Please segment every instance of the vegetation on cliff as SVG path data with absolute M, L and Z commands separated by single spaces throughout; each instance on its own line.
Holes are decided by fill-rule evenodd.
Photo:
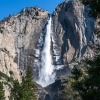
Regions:
M 97 55 L 97 56 L 90 60 L 87 59 L 79 64 L 77 67 L 76 65 L 72 72 L 72 76 L 68 77 L 67 79 L 67 83 L 65 84 L 62 93 L 60 90 L 60 96 L 63 97 L 59 100 L 100 100 L 100 55 Z M 59 91 L 58 92 L 56 96 L 58 95 Z
M 35 84 L 33 81 L 33 77 L 32 68 L 30 67 L 28 67 L 26 72 L 26 76 L 22 78 L 22 83 L 21 84 L 17 81 L 19 80 L 15 80 L 11 77 L 9 77 L 5 74 L 1 72 L 0 73 L 0 81 L 1 79 L 0 86 L 0 100 L 5 100 L 5 93 L 3 85 L 4 84 L 8 85 L 11 90 L 10 96 L 9 100 L 37 100 L 37 98 L 35 94 L 36 85 Z M 4 82 L 1 80 L 6 80 Z
M 89 5 L 90 9 L 91 7 L 90 14 L 95 18 L 100 18 L 100 0 L 80 0 L 84 3 L 82 4 Z
M 4 100 L 5 98 L 3 86 L 3 84 L 4 83 L 0 82 L 0 100 Z
M 93 58 L 95 59 L 85 61 L 85 64 L 84 65 L 82 64 L 78 66 L 75 68 L 74 67 L 73 73 L 72 71 L 74 81 L 75 81 L 74 85 L 74 89 L 78 91 L 81 96 L 83 100 L 100 100 L 100 55 L 97 56 Z
M 32 68 L 30 67 L 28 67 L 26 72 L 26 76 L 22 78 L 22 82 L 20 85 L 19 83 L 16 79 L 16 81 L 14 81 L 13 87 L 11 91 L 11 95 L 10 99 L 13 100 L 13 99 L 16 100 L 36 100 L 36 98 L 35 91 L 34 93 L 36 86 L 35 88 L 35 83 L 33 81 L 33 77 Z

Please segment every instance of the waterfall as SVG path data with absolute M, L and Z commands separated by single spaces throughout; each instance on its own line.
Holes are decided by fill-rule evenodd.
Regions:
M 52 62 L 51 51 L 51 47 L 50 49 L 51 45 L 51 39 L 52 27 L 51 29 L 52 23 L 51 25 L 52 20 L 50 16 L 50 19 L 48 21 L 47 28 L 46 26 L 47 29 L 45 37 L 44 45 L 43 50 L 41 53 L 41 60 L 40 64 L 41 62 L 40 66 L 39 75 L 39 79 L 37 83 L 44 87 L 45 87 L 50 84 L 54 82 L 55 80 L 54 66 L 53 66 Z

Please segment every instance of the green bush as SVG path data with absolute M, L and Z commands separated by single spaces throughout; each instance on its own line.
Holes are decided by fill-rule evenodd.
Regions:
M 4 93 L 3 84 L 4 83 L 0 82 L 0 100 L 5 100 L 5 96 Z
M 0 33 L 3 33 L 3 29 L 4 28 L 0 27 Z
M 6 79 L 6 81 L 13 83 L 13 81 L 14 81 L 12 77 L 9 77 L 5 74 L 0 71 L 0 80 L 2 78 Z

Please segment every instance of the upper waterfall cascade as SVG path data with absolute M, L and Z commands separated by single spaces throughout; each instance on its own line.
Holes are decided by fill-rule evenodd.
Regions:
M 48 21 L 47 28 L 46 26 L 47 29 L 45 37 L 44 45 L 43 50 L 41 53 L 41 60 L 40 64 L 41 62 L 40 67 L 41 67 L 39 71 L 39 79 L 37 83 L 44 87 L 45 87 L 50 84 L 54 82 L 55 81 L 55 77 L 54 66 L 52 63 L 51 48 L 51 39 L 52 27 L 51 29 L 52 26 L 51 21 L 52 23 L 52 19 L 50 16 L 50 19 Z

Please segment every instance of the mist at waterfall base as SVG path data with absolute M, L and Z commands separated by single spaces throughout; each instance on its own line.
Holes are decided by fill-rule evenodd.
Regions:
M 48 21 L 47 28 L 46 26 L 47 29 L 45 37 L 44 45 L 43 50 L 41 53 L 41 60 L 40 64 L 41 62 L 40 67 L 41 67 L 39 73 L 39 80 L 36 82 L 39 84 L 43 87 L 45 87 L 50 84 L 54 82 L 55 80 L 55 74 L 54 69 L 55 71 L 54 66 L 52 62 L 51 50 L 50 46 L 51 48 L 51 39 L 52 27 L 51 29 L 52 26 L 51 21 L 52 23 L 52 19 L 50 16 L 50 19 Z

